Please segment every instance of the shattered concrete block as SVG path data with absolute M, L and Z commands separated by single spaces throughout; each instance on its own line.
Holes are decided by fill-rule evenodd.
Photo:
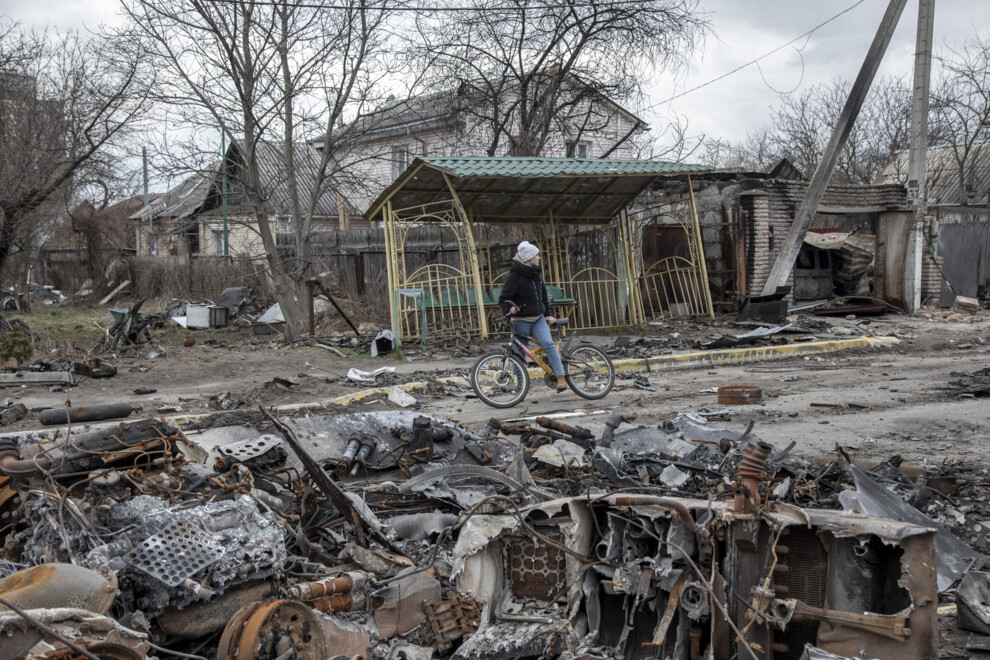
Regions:
M 970 313 L 974 313 L 980 310 L 980 303 L 978 299 L 964 296 L 957 296 L 954 304 L 954 308 Z

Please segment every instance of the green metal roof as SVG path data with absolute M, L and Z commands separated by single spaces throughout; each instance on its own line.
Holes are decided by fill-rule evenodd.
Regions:
M 643 160 L 510 157 L 417 157 L 397 179 L 374 201 L 364 215 L 371 220 L 389 201 L 396 210 L 408 209 L 410 216 L 415 215 L 417 207 L 451 197 L 447 180 L 456 192 L 464 207 L 485 222 L 513 221 L 517 219 L 544 217 L 550 212 L 563 221 L 594 222 L 608 221 L 659 177 L 712 172 L 712 168 L 702 165 Z
M 524 178 L 635 175 L 652 175 L 657 176 L 709 172 L 712 168 L 704 165 L 644 160 L 622 159 L 519 157 L 422 157 L 421 161 L 430 166 L 441 169 L 456 177 L 509 177 Z

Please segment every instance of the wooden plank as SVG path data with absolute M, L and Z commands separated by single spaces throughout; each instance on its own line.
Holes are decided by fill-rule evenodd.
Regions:
M 99 303 L 100 306 L 105 305 L 111 301 L 118 293 L 131 284 L 131 280 L 125 280 L 105 297 Z

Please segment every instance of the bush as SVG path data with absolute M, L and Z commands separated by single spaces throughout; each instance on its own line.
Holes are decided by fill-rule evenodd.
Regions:
M 7 361 L 13 358 L 19 367 L 33 356 L 34 348 L 20 323 L 14 322 L 4 338 L 0 338 L 0 359 Z

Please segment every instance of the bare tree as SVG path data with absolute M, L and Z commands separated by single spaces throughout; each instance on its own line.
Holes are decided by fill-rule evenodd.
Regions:
M 163 78 L 158 91 L 168 118 L 193 136 L 185 142 L 186 152 L 195 152 L 203 137 L 223 130 L 241 156 L 240 168 L 231 172 L 241 202 L 250 208 L 276 287 L 278 301 L 286 318 L 286 337 L 294 340 L 301 325 L 300 288 L 308 274 L 308 238 L 316 204 L 329 188 L 346 187 L 348 128 L 373 105 L 372 94 L 388 71 L 382 50 L 387 40 L 382 28 L 389 13 L 386 0 L 336 2 L 287 0 L 280 3 L 224 3 L 207 0 L 124 0 L 124 8 L 132 19 L 137 38 L 149 41 Z M 281 258 L 272 219 L 273 181 L 263 174 L 265 154 L 279 153 L 285 181 L 277 181 L 278 190 L 287 190 L 297 259 Z M 322 148 L 317 157 L 299 144 L 312 139 Z M 200 168 L 211 157 L 200 151 Z
M 904 79 L 899 77 L 885 77 L 876 81 L 870 91 L 841 153 L 832 179 L 833 183 L 872 184 L 881 171 L 897 154 L 908 147 L 910 126 L 910 90 Z M 769 134 L 769 150 L 765 140 L 758 135 L 749 145 L 763 150 L 761 157 L 756 153 L 746 154 L 753 160 L 775 160 L 786 156 L 804 173 L 814 172 L 849 92 L 849 82 L 837 79 L 810 88 L 799 94 L 782 97 L 780 104 L 773 109 L 773 122 Z
M 940 69 L 931 93 L 930 107 L 932 124 L 931 139 L 932 144 L 949 148 L 952 153 L 960 190 L 968 194 L 972 189 L 970 167 L 971 157 L 976 146 L 990 140 L 990 32 L 967 39 L 960 49 L 946 48 L 945 53 L 937 57 Z
M 27 32 L 9 23 L 0 28 L 0 164 L 0 270 L 14 251 L 30 249 L 30 236 L 38 237 L 38 228 L 53 214 L 69 205 L 75 191 L 84 189 L 116 168 L 124 140 L 138 128 L 137 122 L 148 105 L 147 91 L 154 82 L 153 72 L 144 67 L 144 54 L 139 45 L 121 41 L 108 34 L 85 35 L 75 32 L 56 34 Z
M 417 18 L 417 40 L 413 46 L 426 88 L 452 90 L 454 94 L 451 110 L 466 118 L 467 129 L 484 154 L 544 155 L 554 135 L 575 143 L 588 134 L 600 134 L 607 125 L 614 129 L 600 155 L 608 155 L 644 128 L 639 125 L 614 126 L 615 104 L 635 101 L 646 78 L 663 66 L 683 63 L 707 32 L 706 18 L 696 11 L 695 0 L 659 0 L 633 3 L 613 0 L 475 0 L 472 11 L 426 13 Z

